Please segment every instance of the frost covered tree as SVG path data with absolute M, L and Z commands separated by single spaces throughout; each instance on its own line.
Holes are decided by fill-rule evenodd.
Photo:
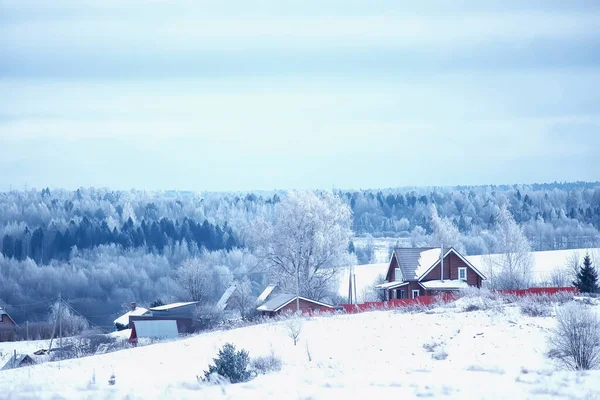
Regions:
M 350 208 L 342 202 L 340 198 L 329 192 L 318 195 L 312 192 L 290 192 L 276 207 L 274 222 L 258 221 L 254 226 L 255 245 L 257 252 L 267 264 L 271 279 L 285 291 L 296 294 L 296 283 L 301 295 L 316 299 L 322 299 L 334 283 L 339 267 L 355 263 L 348 251 L 348 244 L 352 236 L 351 224 L 352 216 Z
M 505 204 L 500 209 L 495 218 L 495 229 L 494 233 L 496 240 L 495 255 L 491 255 L 484 258 L 487 268 L 490 287 L 494 289 L 520 289 L 529 287 L 531 281 L 532 275 L 533 258 L 531 252 L 531 246 L 521 227 L 515 221 Z
M 211 283 L 211 272 L 207 264 L 196 258 L 185 261 L 179 269 L 177 274 L 178 278 L 178 282 L 183 290 L 185 295 L 189 300 L 202 302 L 208 300 L 209 297 L 212 290 Z
M 459 229 L 450 219 L 441 217 L 439 215 L 435 205 L 431 205 L 430 209 L 431 217 L 430 225 L 433 231 L 432 243 L 429 244 L 437 247 L 443 243 L 444 248 L 448 248 L 453 247 L 464 255 L 465 251 L 463 244 L 461 242 L 461 237 Z
M 572 283 L 583 293 L 596 293 L 598 290 L 598 274 L 596 270 L 592 265 L 592 261 L 588 253 L 584 258 L 583 266 L 580 269 L 577 274 L 576 280 Z
M 244 319 L 248 319 L 250 317 L 256 306 L 256 301 L 257 297 L 253 295 L 251 283 L 249 279 L 245 279 L 236 283 L 236 290 L 232 295 L 230 301 L 231 307 L 239 312 L 241 317 Z

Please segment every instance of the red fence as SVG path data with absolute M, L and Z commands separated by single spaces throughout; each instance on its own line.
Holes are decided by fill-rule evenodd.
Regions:
M 382 302 L 367 302 L 360 304 L 340 304 L 346 313 L 355 313 L 367 311 L 380 310 L 389 308 L 415 306 L 422 305 L 430 305 L 436 303 L 444 303 L 456 300 L 461 295 L 457 294 L 445 294 L 441 296 L 422 296 L 412 299 L 394 299 Z M 498 290 L 493 292 L 506 295 L 524 296 L 531 295 L 553 295 L 559 293 L 571 293 L 574 295 L 578 293 L 577 287 L 562 287 L 560 288 L 531 288 L 523 290 Z

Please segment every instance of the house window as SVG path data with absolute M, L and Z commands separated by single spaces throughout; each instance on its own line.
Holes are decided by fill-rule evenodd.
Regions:
M 419 297 L 419 290 L 417 289 L 413 290 L 412 291 L 412 297 L 413 299 Z
M 400 298 L 403 299 L 405 298 L 405 290 L 403 289 L 401 290 L 400 291 Z
M 394 275 L 395 275 L 394 278 L 395 278 L 394 281 L 402 281 L 402 277 L 401 273 L 400 268 L 395 268 Z
M 458 279 L 461 280 L 467 280 L 467 271 L 466 267 L 461 267 L 459 268 L 458 269 Z

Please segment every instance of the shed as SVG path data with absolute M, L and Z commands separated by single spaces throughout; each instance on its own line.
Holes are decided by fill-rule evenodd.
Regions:
M 132 327 L 129 342 L 133 344 L 137 344 L 139 338 L 162 339 L 170 339 L 177 338 L 179 334 L 176 320 L 147 320 L 143 321 L 139 320 L 140 321 L 132 321 Z
M 11 369 L 38 364 L 29 355 L 25 354 L 16 354 L 11 357 L 3 367 L 2 370 L 6 370 Z
M 301 312 L 322 311 L 329 311 L 335 308 L 333 305 L 328 304 L 300 296 L 298 296 L 291 294 L 282 293 L 272 297 L 263 304 L 256 308 L 264 316 L 268 316 L 272 317 L 281 313 L 296 311 L 296 299 L 298 299 Z

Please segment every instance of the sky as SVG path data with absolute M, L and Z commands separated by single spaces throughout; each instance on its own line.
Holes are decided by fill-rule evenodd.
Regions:
M 0 0 L 0 189 L 106 187 L 117 189 L 224 191 L 287 189 L 344 189 L 525 183 L 600 179 L 600 1 L 518 0 L 493 1 L 307 0 L 220 1 L 154 0 Z

